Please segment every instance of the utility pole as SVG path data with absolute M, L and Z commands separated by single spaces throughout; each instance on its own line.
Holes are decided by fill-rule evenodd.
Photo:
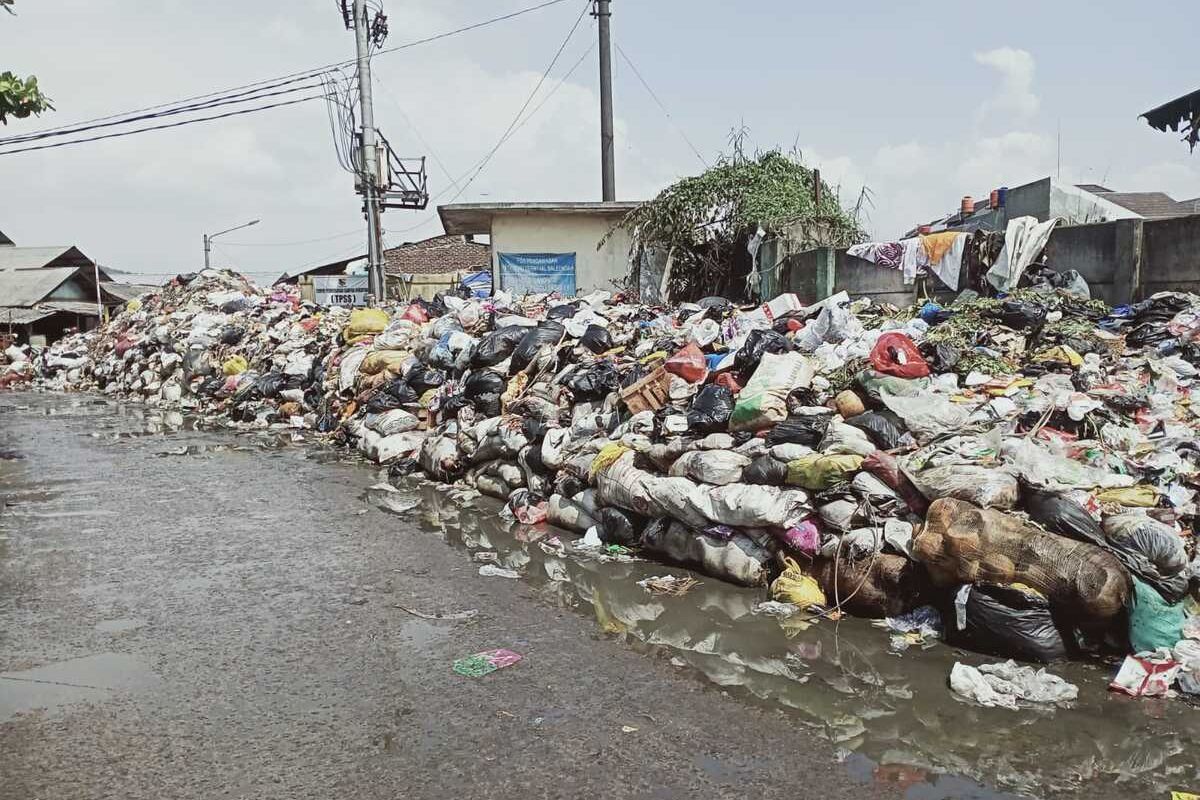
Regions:
M 361 127 L 360 174 L 367 227 L 369 290 L 377 302 L 384 300 L 384 272 L 380 235 L 378 199 L 379 195 L 376 135 L 373 115 L 372 86 L 370 67 L 370 33 L 365 0 L 353 0 L 352 12 L 357 52 L 357 66 L 359 78 L 359 97 L 361 113 Z
M 610 0 L 596 0 L 594 15 L 598 18 L 601 119 L 602 200 L 607 202 L 615 200 L 615 177 L 612 90 L 610 28 Z

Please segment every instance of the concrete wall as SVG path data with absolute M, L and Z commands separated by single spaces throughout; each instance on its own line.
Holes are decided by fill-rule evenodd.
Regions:
M 1116 302 L 1121 294 L 1127 295 L 1130 289 L 1127 279 L 1118 290 L 1116 283 L 1119 273 L 1123 272 L 1123 263 L 1131 263 L 1131 254 L 1119 240 L 1127 237 L 1127 230 L 1119 237 L 1117 223 L 1100 223 L 1091 225 L 1060 226 L 1053 233 L 1045 251 L 1048 263 L 1053 269 L 1061 271 L 1075 269 L 1087 280 L 1093 297 L 1102 299 L 1111 304 Z
M 596 246 L 620 218 L 621 214 L 598 214 L 522 213 L 509 215 L 497 214 L 492 220 L 491 235 L 493 281 L 497 289 L 502 288 L 498 268 L 500 253 L 575 253 L 577 293 L 585 294 L 596 289 L 613 290 L 613 281 L 622 282 L 628 271 L 630 237 L 626 231 L 619 229 L 599 251 Z
M 882 268 L 871 262 L 847 254 L 845 250 L 839 249 L 836 253 L 833 286 L 833 293 L 845 290 L 853 297 L 870 297 L 877 302 L 905 306 L 915 301 L 915 286 L 904 286 L 902 271 Z
M 1140 276 L 1140 294 L 1143 298 L 1164 290 L 1200 292 L 1200 215 L 1143 222 L 1142 249 Z

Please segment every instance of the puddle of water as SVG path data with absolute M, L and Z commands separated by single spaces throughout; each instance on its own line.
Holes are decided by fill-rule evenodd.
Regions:
M 158 684 L 158 677 L 143 661 L 133 656 L 115 653 L 102 653 L 46 665 L 18 672 L 0 673 L 0 723 L 20 714 L 42 709 L 54 713 L 72 704 L 89 701 L 96 702 L 106 699 L 114 692 L 129 692 L 145 690 Z
M 837 744 L 847 755 L 868 765 L 869 782 L 899 786 L 914 800 L 953 798 L 1000 800 L 1022 794 L 1049 796 L 1072 793 L 1094 781 L 1159 792 L 1191 784 L 1200 740 L 1200 722 L 1183 703 L 1155 704 L 1109 695 L 1107 669 L 1091 663 L 1054 664 L 1051 671 L 1080 686 L 1080 700 L 1066 707 L 1014 711 L 981 708 L 955 698 L 948 689 L 948 674 L 955 660 L 975 664 L 996 660 L 942 646 L 896 654 L 891 650 L 888 632 L 858 618 L 803 627 L 752 613 L 755 604 L 767 599 L 766 589 L 745 589 L 697 574 L 700 584 L 681 597 L 653 595 L 636 584 L 646 576 L 687 573 L 655 562 L 610 563 L 569 549 L 560 553 L 546 541 L 555 535 L 570 543 L 576 535 L 543 526 L 508 525 L 499 518 L 500 503 L 482 496 L 463 503 L 453 492 L 424 482 L 402 484 L 399 493 L 367 492 L 369 502 L 418 503 L 408 517 L 449 544 L 475 553 L 492 552 L 498 565 L 520 571 L 543 601 L 596 618 L 598 629 L 639 648 L 656 649 L 674 663 L 753 702 L 789 709 L 797 721 Z

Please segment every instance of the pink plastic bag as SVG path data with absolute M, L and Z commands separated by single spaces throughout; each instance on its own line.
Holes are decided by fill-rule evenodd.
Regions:
M 695 343 L 690 343 L 665 361 L 664 368 L 669 372 L 679 376 L 690 383 L 702 382 L 707 375 L 707 362 L 703 353 Z

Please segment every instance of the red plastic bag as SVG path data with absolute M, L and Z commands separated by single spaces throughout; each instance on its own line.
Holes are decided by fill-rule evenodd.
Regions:
M 894 332 L 882 334 L 870 354 L 870 361 L 877 371 L 896 377 L 910 379 L 929 376 L 930 372 L 928 365 L 921 356 L 915 343 L 906 335 Z
M 401 318 L 418 324 L 427 322 L 429 318 L 427 312 L 419 304 L 413 303 L 405 311 Z
M 693 341 L 665 361 L 664 367 L 667 371 L 678 376 L 691 383 L 695 383 L 703 381 L 707 375 L 707 362 L 703 353 Z

